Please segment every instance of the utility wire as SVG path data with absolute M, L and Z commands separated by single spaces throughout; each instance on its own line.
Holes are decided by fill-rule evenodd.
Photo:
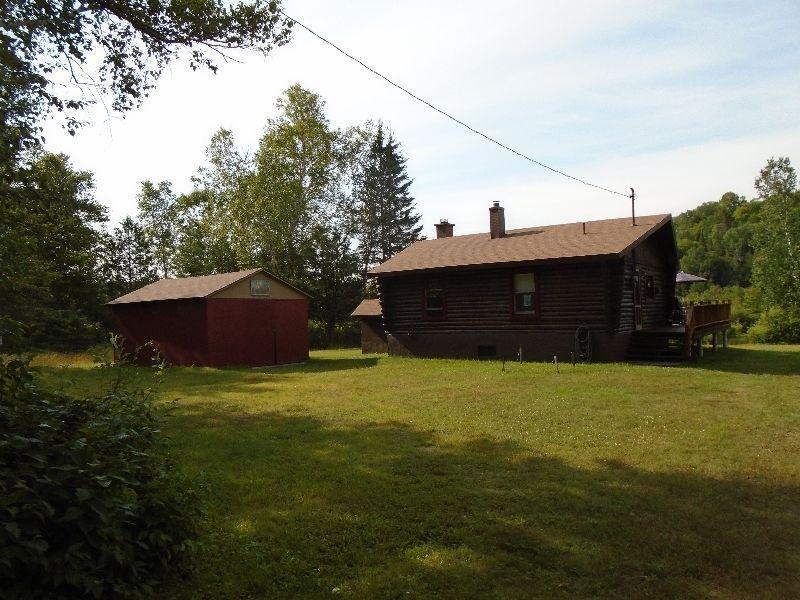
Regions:
M 595 184 L 550 166 L 531 157 L 501 142 L 455 117 L 444 110 L 417 95 L 366 64 L 360 59 L 349 53 L 336 44 L 317 33 L 301 22 L 287 14 L 278 7 L 279 13 L 337 51 L 401 91 L 451 120 L 492 143 L 528 161 L 557 174 L 588 186 L 613 194 L 629 198 L 629 194 L 624 193 Z

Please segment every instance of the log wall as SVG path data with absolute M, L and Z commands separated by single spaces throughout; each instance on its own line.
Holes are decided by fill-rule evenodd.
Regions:
M 481 330 L 531 332 L 538 331 L 574 331 L 577 326 L 584 324 L 594 329 L 606 329 L 607 325 L 603 271 L 600 263 L 535 267 L 538 314 L 532 317 L 513 314 L 513 276 L 515 269 L 507 268 L 448 272 L 435 276 L 445 291 L 445 313 L 443 318 L 426 318 L 424 308 L 427 275 L 417 275 L 379 278 L 379 285 L 384 322 L 388 332 L 408 333 L 413 332 L 457 332 Z
M 674 246 L 671 229 L 665 227 L 639 245 L 625 256 L 622 264 L 623 282 L 619 288 L 621 295 L 618 306 L 614 309 L 619 315 L 615 331 L 628 332 L 635 330 L 634 315 L 634 271 L 638 268 L 642 274 L 647 274 L 653 276 L 656 293 L 654 298 L 649 298 L 642 292 L 642 328 L 665 326 L 671 306 L 671 302 L 675 295 L 675 274 L 677 270 L 677 258 L 672 250 Z

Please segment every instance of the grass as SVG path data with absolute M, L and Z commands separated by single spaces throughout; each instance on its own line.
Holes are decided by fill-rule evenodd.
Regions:
M 162 390 L 163 399 L 177 401 L 168 429 L 182 466 L 207 481 L 210 507 L 193 560 L 193 575 L 163 593 L 174 598 L 375 597 L 379 598 L 636 597 L 800 597 L 800 346 L 743 346 L 709 354 L 697 365 L 670 368 L 624 365 L 579 365 L 509 364 L 505 373 L 498 362 L 410 359 L 360 355 L 357 351 L 315 351 L 308 365 L 259 370 L 169 369 Z M 42 378 L 76 389 L 100 385 L 103 373 L 74 358 L 72 367 L 57 368 L 58 360 L 40 358 Z

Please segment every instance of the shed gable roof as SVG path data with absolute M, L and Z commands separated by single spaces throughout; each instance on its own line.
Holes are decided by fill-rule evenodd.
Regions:
M 379 299 L 363 299 L 350 315 L 352 317 L 375 317 L 383 315 Z
M 370 271 L 369 275 L 379 275 L 431 269 L 450 268 L 569 259 L 622 255 L 634 246 L 671 221 L 671 214 L 636 216 L 637 225 L 632 225 L 630 218 L 585 221 L 586 233 L 581 222 L 511 230 L 503 238 L 491 239 L 488 233 L 473 234 L 418 241 Z
M 109 302 L 110 305 L 143 302 L 199 298 L 205 298 L 247 277 L 259 272 L 280 282 L 305 296 L 310 297 L 307 293 L 303 291 L 260 268 L 241 271 L 203 276 L 180 278 L 165 278 L 128 293 Z

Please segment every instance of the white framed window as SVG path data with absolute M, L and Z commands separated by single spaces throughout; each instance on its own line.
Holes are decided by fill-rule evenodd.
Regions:
M 535 275 L 531 272 L 525 273 L 514 273 L 514 313 L 519 314 L 532 315 L 536 313 L 536 288 Z

